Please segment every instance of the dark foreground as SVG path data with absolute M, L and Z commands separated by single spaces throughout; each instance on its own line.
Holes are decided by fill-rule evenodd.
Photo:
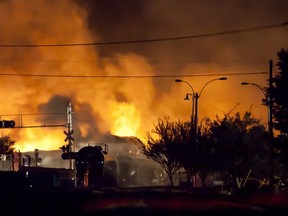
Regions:
M 284 192 L 272 193 L 264 193 L 248 194 L 233 196 L 220 195 L 214 192 L 201 190 L 187 192 L 176 188 L 174 189 L 164 187 L 146 188 L 132 188 L 120 189 L 112 188 L 100 190 L 92 190 L 77 188 L 65 188 L 35 189 L 31 188 L 21 189 L 17 188 L 9 189 L 1 188 L 0 204 L 1 203 L 0 215 L 72 215 L 88 215 L 135 215 L 139 216 L 144 215 L 198 215 L 244 215 L 249 213 L 249 215 L 285 215 L 288 211 L 288 193 Z

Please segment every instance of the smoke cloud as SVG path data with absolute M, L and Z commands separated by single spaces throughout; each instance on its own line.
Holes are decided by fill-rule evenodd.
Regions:
M 199 119 L 207 116 L 212 118 L 230 112 L 242 112 L 251 109 L 255 116 L 267 121 L 267 108 L 260 103 L 264 95 L 256 89 L 239 85 L 242 81 L 253 82 L 263 86 L 267 84 L 268 74 L 244 75 L 236 75 L 243 73 L 251 73 L 268 72 L 270 58 L 276 63 L 277 52 L 282 48 L 287 48 L 287 26 L 243 33 L 183 40 L 98 46 L 1 47 L 0 58 L 1 89 L 0 108 L 1 119 L 14 118 L 17 126 L 66 124 L 66 109 L 70 101 L 73 109 L 73 124 L 75 140 L 78 146 L 106 140 L 115 136 L 135 136 L 144 141 L 146 132 L 150 132 L 158 118 L 169 115 L 171 120 L 189 121 L 191 113 L 191 103 L 182 99 L 192 90 L 184 83 L 174 83 L 175 79 L 180 78 L 190 83 L 197 93 L 210 80 L 223 75 L 227 76 L 228 80 L 214 82 L 206 86 L 199 100 Z M 44 0 L 29 0 L 25 1 L 3 0 L 0 4 L 0 44 L 58 44 L 115 41 L 124 41 L 204 34 L 268 25 L 287 21 L 288 2 L 283 0 L 269 1 L 224 1 L 214 0 L 208 1 L 192 0 L 143 1 L 79 0 L 68 1 Z M 16 142 L 16 147 L 22 151 L 45 150 L 55 150 L 64 144 L 64 128 L 52 128 L 46 127 L 5 129 L 4 134 L 9 133 Z M 148 77 L 144 78 L 132 78 L 139 75 Z M 120 76 L 132 76 L 127 79 Z

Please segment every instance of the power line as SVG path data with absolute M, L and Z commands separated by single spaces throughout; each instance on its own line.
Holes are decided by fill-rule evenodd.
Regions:
M 167 75 L 69 75 L 49 74 L 18 74 L 4 73 L 0 73 L 0 76 L 11 76 L 32 77 L 42 77 L 61 78 L 108 78 L 125 79 L 136 78 L 140 79 L 147 78 L 165 78 L 186 77 L 207 76 L 230 76 L 251 75 L 261 75 L 268 74 L 268 72 L 248 72 L 244 73 L 225 73 L 205 74 L 177 74 Z
M 266 25 L 255 27 L 239 29 L 235 30 L 225 31 L 213 33 L 201 34 L 191 35 L 172 37 L 161 38 L 147 39 L 134 40 L 118 41 L 99 42 L 83 43 L 73 43 L 51 44 L 0 44 L 0 47 L 15 47 L 13 48 L 22 47 L 52 47 L 85 46 L 99 46 L 110 45 L 125 44 L 146 43 L 156 42 L 169 41 L 177 40 L 192 39 L 209 37 L 225 35 L 240 33 L 255 31 L 273 28 L 277 28 L 282 27 L 288 25 L 288 21 L 283 22 L 274 24 Z
M 63 60 L 65 59 L 61 60 L 45 59 L 14 59 L 8 58 L 10 59 L 0 59 L 0 62 L 49 62 L 49 63 L 53 62 L 58 63 L 64 62 L 81 63 L 96 63 L 96 61 L 90 60 Z
M 58 112 L 56 113 L 30 113 L 16 114 L 0 114 L 0 118 L 3 116 L 23 116 L 27 115 L 25 116 L 32 115 L 63 115 L 65 114 L 66 116 L 66 113 Z
M 55 59 L 16 59 L 10 58 L 4 59 L 6 58 L 0 58 L 0 65 L 2 61 L 3 62 L 42 62 L 47 62 L 52 63 L 50 62 L 61 63 L 63 62 L 68 63 L 91 63 L 95 64 L 98 62 L 95 60 L 75 60 L 63 59 L 59 60 Z M 230 60 L 217 60 L 219 61 L 213 60 L 215 61 L 207 60 L 194 60 L 188 59 L 186 60 L 177 60 L 177 63 L 211 63 L 232 64 L 236 64 L 236 65 L 241 63 L 241 65 L 262 65 L 267 64 L 266 60 L 258 61 L 257 62 L 253 61 L 248 61 Z M 147 60 L 151 63 L 175 64 L 176 62 L 175 61 L 167 60 L 153 60 L 149 59 Z M 142 63 L 142 61 L 132 60 L 126 60 L 123 62 L 132 63 Z M 113 62 L 118 62 L 118 60 L 111 59 L 108 61 Z
M 64 124 L 57 124 L 53 125 L 36 125 L 22 126 L 16 126 L 12 128 L 0 128 L 1 129 L 10 129 L 25 128 L 35 128 L 50 127 L 65 127 L 68 125 Z

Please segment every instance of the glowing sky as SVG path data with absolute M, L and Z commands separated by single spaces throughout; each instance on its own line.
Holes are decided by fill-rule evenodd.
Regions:
M 15 119 L 17 127 L 20 123 L 24 126 L 35 125 L 66 124 L 66 107 L 70 101 L 73 107 L 73 124 L 75 139 L 77 143 L 102 142 L 109 134 L 121 136 L 136 136 L 145 142 L 144 135 L 150 132 L 158 118 L 169 116 L 171 120 L 190 121 L 191 103 L 183 100 L 186 94 L 192 91 L 186 83 L 175 83 L 175 79 L 180 78 L 190 83 L 197 93 L 210 80 L 224 75 L 229 79 L 225 81 L 216 81 L 206 86 L 199 100 L 199 119 L 207 116 L 213 118 L 217 115 L 251 110 L 255 117 L 267 120 L 267 108 L 261 104 L 262 92 L 252 86 L 240 86 L 241 81 L 257 83 L 261 86 L 267 86 L 268 74 L 260 74 L 269 71 L 269 60 L 277 61 L 277 52 L 282 48 L 288 48 L 288 30 L 286 26 L 279 28 L 272 28 L 242 33 L 182 40 L 143 43 L 91 46 L 0 47 L 0 78 L 1 82 L 0 101 L 0 111 L 1 119 Z M 259 1 L 195 0 L 116 1 L 108 0 L 75 1 L 57 0 L 1 0 L 0 5 L 0 45 L 87 43 L 109 41 L 124 41 L 157 38 L 165 38 L 189 35 L 206 34 L 287 22 L 288 1 L 282 0 Z M 17 148 L 24 151 L 37 148 L 42 150 L 57 149 L 64 144 L 65 136 L 63 132 L 66 128 L 44 128 L 1 129 L 2 135 L 9 134 L 16 142 Z M 50 77 L 44 75 L 60 75 L 64 77 Z M 148 77 L 142 78 L 134 78 L 139 75 Z M 150 77 L 168 75 L 172 77 Z M 260 73 L 253 76 L 246 73 Z M 120 76 L 132 76 L 127 79 Z M 93 76 L 88 78 L 80 76 Z

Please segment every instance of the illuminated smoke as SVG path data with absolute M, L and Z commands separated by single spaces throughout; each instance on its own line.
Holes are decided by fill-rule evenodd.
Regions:
M 281 28 L 272 30 L 194 40 L 171 41 L 145 44 L 130 44 L 106 46 L 94 46 L 13 48 L 1 47 L 0 58 L 0 74 L 61 75 L 67 77 L 29 76 L 1 76 L 0 109 L 1 119 L 14 118 L 17 125 L 45 125 L 66 123 L 66 107 L 70 101 L 73 107 L 73 125 L 76 144 L 86 144 L 90 142 L 99 142 L 104 135 L 135 136 L 144 141 L 145 132 L 150 132 L 157 119 L 167 115 L 173 120 L 189 121 L 191 113 L 191 103 L 183 100 L 186 93 L 190 91 L 188 85 L 173 82 L 178 77 L 154 78 L 109 78 L 105 76 L 170 75 L 232 74 L 234 73 L 268 71 L 268 60 L 276 57 L 276 52 L 287 45 L 287 31 Z M 259 9 L 259 2 L 243 1 L 238 3 L 226 1 L 226 5 L 199 1 L 171 1 L 167 4 L 161 1 L 133 1 L 129 2 L 101 1 L 70 1 L 29 0 L 25 1 L 0 1 L 0 12 L 1 44 L 56 44 L 160 38 L 181 35 L 207 33 L 280 22 L 287 18 L 287 1 L 279 1 L 279 8 L 271 12 L 271 2 L 262 2 Z M 228 76 L 228 80 L 222 83 L 217 82 L 209 84 L 199 99 L 199 117 L 221 115 L 228 112 L 239 103 L 235 111 L 244 111 L 252 107 L 256 114 L 266 120 L 266 109 L 261 103 L 262 93 L 257 90 L 241 86 L 240 82 L 247 81 L 265 85 L 268 74 L 252 76 Z M 9 133 L 16 141 L 16 147 L 22 151 L 32 151 L 36 148 L 42 150 L 55 150 L 64 144 L 65 136 L 63 132 L 67 128 L 28 128 L 6 130 L 2 133 Z M 195 91 L 200 91 L 204 84 L 215 76 L 182 77 L 192 84 Z M 64 113 L 52 115 L 30 115 L 37 113 Z M 90 75 L 100 78 L 90 78 L 80 77 Z M 68 76 L 80 76 L 75 79 Z

